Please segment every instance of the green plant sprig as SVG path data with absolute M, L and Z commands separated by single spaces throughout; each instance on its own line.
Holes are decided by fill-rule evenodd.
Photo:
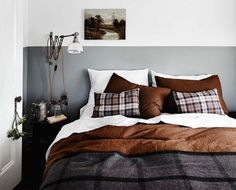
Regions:
M 11 139 L 16 140 L 26 135 L 28 133 L 22 132 L 20 132 L 18 128 L 18 126 L 22 125 L 27 119 L 25 115 L 21 117 L 19 115 L 17 111 L 17 103 L 21 101 L 21 97 L 16 97 L 14 103 L 15 103 L 14 118 L 13 120 L 11 129 L 7 132 L 7 137 L 9 138 L 13 138 Z

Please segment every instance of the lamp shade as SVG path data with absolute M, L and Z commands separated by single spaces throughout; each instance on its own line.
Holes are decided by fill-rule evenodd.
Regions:
M 77 39 L 74 39 L 72 43 L 68 45 L 68 53 L 73 54 L 79 54 L 83 52 L 83 48 L 82 43 L 81 45 Z

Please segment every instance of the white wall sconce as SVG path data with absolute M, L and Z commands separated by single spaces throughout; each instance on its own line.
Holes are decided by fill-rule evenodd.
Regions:
M 73 33 L 73 34 L 57 36 L 57 35 L 53 37 L 53 32 L 50 32 L 49 39 L 48 37 L 47 44 L 47 58 L 49 63 L 53 63 L 53 60 L 58 60 L 63 42 L 64 38 L 69 37 L 73 37 L 73 39 L 72 43 L 68 45 L 68 53 L 73 54 L 79 54 L 83 52 L 83 47 L 80 43 L 78 39 L 78 37 L 79 33 L 77 32 Z
M 49 37 L 47 41 L 47 61 L 49 64 L 49 70 L 48 74 L 49 84 L 49 101 L 52 106 L 52 104 L 54 105 L 58 103 L 59 101 L 61 104 L 61 100 L 65 100 L 66 104 L 65 104 L 67 107 L 68 101 L 66 86 L 64 76 L 64 61 L 63 56 L 63 54 L 59 60 L 60 54 L 63 50 L 61 51 L 64 38 L 70 37 L 74 37 L 72 43 L 68 45 L 68 47 L 67 52 L 71 54 L 79 54 L 83 52 L 83 47 L 81 43 L 80 43 L 78 39 L 79 33 L 77 32 L 68 35 L 64 35 L 56 36 L 58 35 L 53 36 L 53 32 L 50 32 Z M 55 78 L 55 74 L 57 70 L 59 62 L 60 64 L 61 62 L 61 66 L 60 68 L 62 72 L 61 71 L 62 79 L 63 91 L 59 100 L 54 96 L 55 94 L 54 90 L 55 86 L 54 87 Z

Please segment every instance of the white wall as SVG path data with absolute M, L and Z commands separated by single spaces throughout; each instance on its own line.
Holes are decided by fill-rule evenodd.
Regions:
M 127 12 L 127 40 L 123 41 L 81 41 L 86 46 L 94 45 L 93 46 L 146 46 L 236 46 L 236 0 L 30 0 L 28 7 L 28 38 L 25 42 L 25 46 L 45 46 L 47 37 L 51 30 L 56 34 L 69 34 L 78 31 L 81 33 L 81 39 L 83 39 L 83 10 L 87 8 L 125 8 Z M 65 45 L 70 42 L 64 42 Z
M 28 7 L 29 0 L 23 0 L 23 11 L 24 9 L 23 14 L 23 38 L 24 46 L 26 46 L 30 43 L 28 43 L 29 33 L 28 34 L 29 26 L 28 28 L 29 20 L 29 5 Z

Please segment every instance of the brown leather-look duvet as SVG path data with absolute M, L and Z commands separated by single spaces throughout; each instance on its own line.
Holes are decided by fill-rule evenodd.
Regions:
M 193 128 L 183 127 L 175 125 L 163 124 L 147 125 L 149 124 L 138 124 L 129 127 L 107 126 L 91 131 L 79 134 L 73 134 L 69 137 L 61 140 L 52 146 L 46 167 L 44 179 L 41 188 L 43 190 L 50 189 L 66 189 L 70 190 L 77 189 L 145 189 L 236 189 L 236 128 L 227 128 L 223 127 L 213 128 Z

